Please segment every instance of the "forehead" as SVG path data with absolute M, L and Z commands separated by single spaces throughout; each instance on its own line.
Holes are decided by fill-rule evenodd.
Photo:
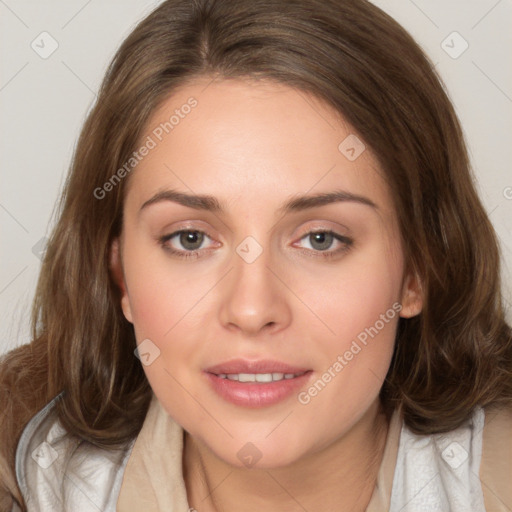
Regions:
M 317 98 L 303 91 L 270 81 L 241 80 L 215 80 L 204 77 L 173 92 L 152 115 L 147 123 L 138 147 L 149 147 L 130 176 L 127 202 L 140 205 L 151 196 L 167 188 L 178 189 L 188 193 L 215 195 L 224 204 L 240 202 L 246 205 L 264 203 L 269 207 L 275 203 L 276 208 L 292 195 L 322 192 L 341 189 L 371 198 L 378 205 L 381 212 L 393 213 L 390 195 L 378 162 L 364 143 L 339 113 Z

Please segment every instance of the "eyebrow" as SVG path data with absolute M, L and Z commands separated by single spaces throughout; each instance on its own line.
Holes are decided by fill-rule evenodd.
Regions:
M 366 197 L 342 190 L 336 190 L 331 192 L 327 192 L 310 195 L 301 195 L 295 196 L 288 200 L 277 210 L 277 214 L 282 214 L 294 212 L 298 212 L 334 203 L 343 202 L 354 202 L 368 206 L 378 210 L 378 206 L 373 201 Z M 226 210 L 215 196 L 207 195 L 203 195 L 189 194 L 173 190 L 166 190 L 157 193 L 142 204 L 139 212 L 154 204 L 166 201 L 174 202 L 193 209 L 208 211 L 215 213 L 224 214 Z

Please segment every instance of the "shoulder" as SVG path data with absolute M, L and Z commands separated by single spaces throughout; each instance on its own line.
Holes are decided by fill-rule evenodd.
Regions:
M 486 506 L 489 511 L 503 512 L 512 510 L 512 405 L 507 407 L 493 408 L 486 411 L 483 433 L 480 475 Z
M 55 406 L 62 395 L 58 395 L 31 419 L 23 431 L 16 450 L 16 475 L 21 491 L 29 509 L 33 508 L 42 512 L 72 510 L 86 511 L 91 510 L 114 511 L 117 497 L 121 486 L 123 472 L 134 441 L 120 449 L 103 449 L 70 435 L 63 427 L 57 417 Z
M 495 476 L 499 467 L 505 472 L 503 477 L 511 483 L 512 460 L 503 453 L 499 454 L 498 459 L 491 461 L 492 455 L 482 455 L 490 450 L 487 442 L 492 433 L 489 429 L 494 422 L 494 428 L 500 427 L 500 438 L 506 437 L 507 427 L 510 437 L 511 418 L 508 411 L 494 412 L 500 418 L 492 421 L 491 413 L 479 407 L 474 410 L 469 420 L 456 429 L 442 434 L 423 435 L 415 434 L 404 425 L 401 431 L 391 498 L 391 511 L 412 512 L 428 512 L 434 510 L 449 510 L 453 512 L 479 512 L 509 510 L 505 508 L 492 508 L 486 490 L 486 483 L 480 476 L 481 471 L 489 476 L 485 467 L 486 456 L 494 469 Z

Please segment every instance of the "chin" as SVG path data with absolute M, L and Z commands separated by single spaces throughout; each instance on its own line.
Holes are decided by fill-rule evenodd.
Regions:
M 245 436 L 235 436 L 235 438 L 228 443 L 217 446 L 206 443 L 210 450 L 214 452 L 216 456 L 228 464 L 237 468 L 256 469 L 275 469 L 287 466 L 297 461 L 305 455 L 304 446 L 300 447 L 283 444 L 282 440 L 273 440 L 265 439 L 263 435 L 259 438 L 251 438 L 254 440 L 241 441 Z

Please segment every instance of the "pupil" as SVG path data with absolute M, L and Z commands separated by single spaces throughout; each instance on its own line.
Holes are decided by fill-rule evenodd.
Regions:
M 194 247 L 194 244 L 197 244 L 199 238 L 199 242 L 198 246 L 200 246 L 202 241 L 202 234 L 197 232 L 184 232 L 186 233 L 181 233 L 180 239 L 180 243 L 186 248 L 193 250 L 198 248 L 199 247 Z M 191 248 L 189 245 L 190 243 L 192 246 Z
M 319 243 L 320 247 L 317 247 L 318 250 L 324 250 L 329 248 L 332 242 L 333 235 L 329 233 L 315 233 L 311 235 L 312 246 L 315 247 L 315 243 Z

